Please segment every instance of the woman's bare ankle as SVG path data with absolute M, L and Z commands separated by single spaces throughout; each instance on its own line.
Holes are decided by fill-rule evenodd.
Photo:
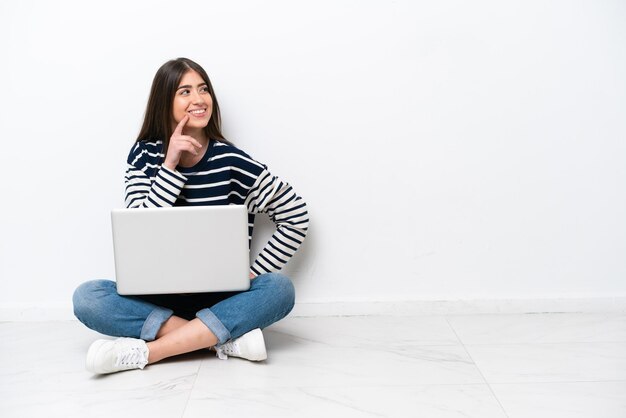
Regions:
M 152 364 L 164 359 L 158 355 L 158 348 L 156 343 L 155 345 L 153 340 L 152 342 L 147 342 L 146 344 L 148 348 L 148 364 Z

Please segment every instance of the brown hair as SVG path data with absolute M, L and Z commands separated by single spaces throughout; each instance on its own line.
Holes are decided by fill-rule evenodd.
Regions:
M 221 119 L 219 107 L 212 85 L 206 72 L 200 65 L 187 58 L 178 58 L 167 62 L 160 67 L 154 77 L 147 105 L 143 123 L 137 141 L 152 141 L 159 140 L 163 141 L 163 153 L 166 154 L 173 129 L 171 120 L 173 111 L 173 103 L 177 88 L 184 74 L 191 70 L 196 71 L 207 85 L 213 103 L 211 117 L 208 124 L 204 129 L 208 139 L 212 139 L 229 144 L 221 132 Z

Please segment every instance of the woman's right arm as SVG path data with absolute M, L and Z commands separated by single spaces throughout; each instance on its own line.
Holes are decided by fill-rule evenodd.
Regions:
M 164 166 L 157 167 L 155 177 L 151 178 L 145 173 L 140 164 L 132 164 L 128 163 L 125 178 L 125 188 L 126 192 L 125 202 L 127 208 L 150 207 L 170 207 L 174 205 L 187 180 L 188 179 L 176 171 L 173 171 Z
M 125 203 L 127 208 L 148 207 L 170 207 L 174 205 L 188 179 L 175 169 L 178 164 L 183 153 L 187 151 L 196 155 L 201 144 L 193 138 L 183 134 L 183 128 L 190 117 L 185 116 L 176 127 L 169 142 L 167 157 L 161 166 L 160 162 L 163 158 L 162 148 L 158 147 L 159 142 L 153 143 L 137 142 L 131 151 L 127 161 L 127 168 L 125 177 L 126 195 Z

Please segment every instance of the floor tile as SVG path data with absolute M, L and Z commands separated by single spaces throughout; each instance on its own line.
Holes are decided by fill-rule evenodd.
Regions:
M 540 343 L 583 342 L 626 342 L 626 315 L 616 314 L 593 314 L 565 313 L 563 314 L 531 314 L 509 315 L 477 315 L 455 316 L 448 317 L 449 322 L 462 342 L 468 344 Z
M 0 416 L 9 418 L 56 417 L 62 418 L 79 417 L 113 417 L 117 418 L 142 416 L 163 417 L 181 417 L 185 408 L 189 397 L 190 381 L 182 382 L 185 388 L 181 388 L 178 382 L 170 381 L 157 385 L 121 390 L 60 390 L 30 391 L 24 390 L 18 391 L 0 391 Z
M 485 378 L 490 383 L 556 382 L 572 381 L 597 381 L 626 380 L 626 343 L 561 343 L 559 344 L 539 344 L 465 345 L 468 351 Z
M 509 418 L 587 418 L 591 417 L 606 418 L 626 418 L 626 381 L 618 381 L 616 382 L 574 382 L 530 384 L 495 384 L 491 386 Z
M 443 384 L 461 384 L 486 383 L 461 345 L 427 346 L 406 345 L 399 347 L 380 344 L 355 347 L 336 347 L 327 342 L 322 343 L 307 341 L 289 334 L 268 329 L 264 331 L 268 352 L 268 360 L 258 364 L 235 358 L 224 361 L 204 361 L 201 367 L 196 386 L 210 385 L 214 379 L 218 379 L 222 387 L 240 387 L 250 388 L 355 385 L 410 385 L 426 383 Z
M 382 345 L 400 347 L 406 345 L 459 345 L 459 340 L 444 316 L 354 316 L 352 317 L 303 317 L 289 318 L 274 325 L 271 329 L 276 332 L 280 332 L 288 334 L 295 338 L 338 347 L 354 347 Z
M 98 338 L 108 338 L 85 328 L 82 324 L 74 321 L 61 321 L 46 323 L 0 323 L 0 338 L 3 342 L 0 346 L 0 393 L 23 391 L 53 391 L 61 389 L 83 391 L 94 391 L 151 388 L 158 388 L 171 381 L 175 387 L 193 381 L 203 358 L 211 357 L 211 353 L 193 353 L 167 360 L 153 366 L 148 366 L 142 371 L 133 371 L 97 376 L 85 371 L 85 360 L 87 350 L 92 341 Z
M 206 388 L 195 388 L 183 418 L 205 417 L 208 410 L 220 416 L 237 415 L 241 416 L 270 417 L 410 417 L 449 418 L 456 417 L 497 418 L 506 418 L 504 412 L 487 385 L 441 385 L 437 386 L 364 386 L 312 387 L 240 389 Z
M 138 370 L 129 371 L 107 375 L 94 375 L 86 371 L 84 365 L 87 348 L 94 339 L 106 337 L 89 330 L 75 321 L 41 323 L 0 323 L 0 417 L 35 417 L 133 416 L 133 411 L 137 414 L 154 414 L 158 416 L 181 416 L 194 383 L 202 359 L 210 357 L 210 353 L 192 353 Z

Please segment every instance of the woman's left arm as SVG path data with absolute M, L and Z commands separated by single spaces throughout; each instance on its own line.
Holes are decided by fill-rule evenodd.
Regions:
M 265 169 L 258 177 L 248 194 L 245 203 L 250 213 L 267 213 L 272 221 L 276 224 L 276 231 L 251 266 L 251 272 L 255 275 L 271 272 L 279 271 L 295 253 L 306 237 L 309 221 L 307 206 L 303 199 L 297 195 L 291 186 L 270 173 Z

